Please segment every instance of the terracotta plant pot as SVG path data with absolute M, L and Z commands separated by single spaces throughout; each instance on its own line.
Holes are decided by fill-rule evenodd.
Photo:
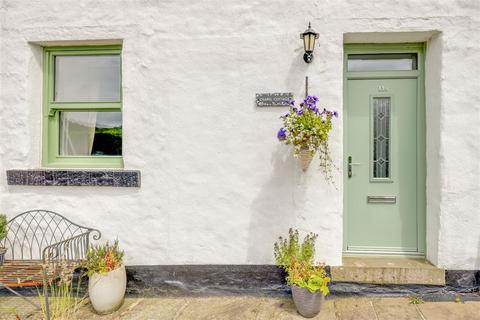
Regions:
M 322 304 L 324 300 L 323 292 L 319 291 L 312 293 L 307 289 L 301 288 L 297 286 L 293 285 L 291 287 L 293 299 L 294 303 L 299 314 L 307 318 L 311 318 L 316 316 L 320 312 Z
M 307 149 L 304 149 L 302 148 L 299 153 L 298 155 L 298 159 L 301 167 L 304 172 L 307 170 L 312 160 L 314 155 Z
M 88 289 L 90 300 L 95 311 L 100 314 L 107 314 L 116 311 L 123 303 L 126 287 L 126 271 L 123 265 L 121 267 L 104 274 L 93 274 L 89 279 Z

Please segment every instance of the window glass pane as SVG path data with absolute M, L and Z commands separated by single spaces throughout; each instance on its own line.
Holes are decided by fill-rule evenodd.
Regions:
M 390 157 L 389 153 L 390 139 L 390 97 L 377 97 L 373 99 L 373 176 L 375 178 L 390 178 Z
M 105 101 L 116 102 L 120 101 L 120 55 L 84 55 L 80 56 L 55 56 L 55 89 L 54 100 L 58 102 L 98 102 Z
M 353 54 L 348 56 L 347 67 L 348 71 L 394 71 L 417 70 L 417 53 L 403 53 L 401 54 Z
M 120 156 L 122 153 L 122 112 L 60 112 L 60 135 L 59 139 L 60 143 L 59 150 L 60 155 L 83 156 Z

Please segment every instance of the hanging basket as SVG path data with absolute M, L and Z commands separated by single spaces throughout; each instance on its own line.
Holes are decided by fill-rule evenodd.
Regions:
M 304 172 L 307 170 L 313 158 L 314 154 L 311 153 L 308 149 L 304 148 L 302 148 L 299 153 L 298 155 L 298 159 L 301 167 Z

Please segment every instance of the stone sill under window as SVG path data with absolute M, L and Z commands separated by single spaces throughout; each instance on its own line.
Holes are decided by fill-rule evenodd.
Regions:
M 141 175 L 139 170 L 88 170 L 36 169 L 34 170 L 7 170 L 6 172 L 8 185 L 39 186 L 94 186 L 117 187 L 141 187 Z

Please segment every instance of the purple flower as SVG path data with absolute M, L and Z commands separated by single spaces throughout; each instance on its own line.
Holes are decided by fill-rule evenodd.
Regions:
M 335 111 L 333 112 L 333 116 L 338 117 L 338 113 L 339 112 Z
M 286 132 L 285 128 L 281 127 L 277 133 L 277 138 L 281 141 L 285 140 L 286 138 Z

